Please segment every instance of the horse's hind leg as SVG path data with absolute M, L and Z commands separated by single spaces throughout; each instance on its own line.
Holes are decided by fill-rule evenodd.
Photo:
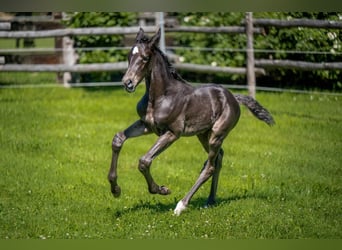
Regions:
M 208 159 L 205 166 L 196 182 L 185 197 L 179 201 L 174 211 L 175 215 L 180 215 L 181 212 L 186 209 L 186 207 L 189 203 L 192 197 L 196 192 L 202 185 L 204 183 L 216 172 L 217 173 L 215 179 L 217 180 L 211 186 L 215 188 L 211 192 L 212 195 L 209 196 L 209 198 L 214 199 L 215 193 L 216 193 L 217 183 L 219 171 L 220 170 L 216 171 L 216 160 L 220 152 L 222 143 L 225 136 L 212 132 L 209 137 L 208 146 Z
M 125 130 L 121 132 L 119 132 L 113 137 L 112 144 L 112 158 L 110 167 L 108 175 L 108 180 L 110 183 L 111 187 L 111 191 L 114 196 L 115 197 L 119 197 L 121 193 L 121 189 L 117 183 L 117 165 L 119 154 L 124 143 L 128 138 L 135 137 L 145 134 L 149 133 L 149 130 L 141 120 L 138 120 L 133 124 Z
M 224 153 L 224 152 L 221 148 L 215 162 L 215 169 L 214 173 L 212 177 L 212 180 L 210 192 L 206 205 L 207 206 L 214 205 L 216 201 L 215 199 L 217 190 L 219 177 L 220 171 L 222 167 L 222 161 Z
M 217 189 L 219 176 L 222 165 L 222 161 L 224 153 L 223 149 L 221 148 L 217 157 L 215 161 L 215 170 L 213 174 L 212 179 L 211 187 L 209 196 L 206 203 L 206 206 L 209 206 L 215 204 L 215 200 Z M 206 152 L 208 153 L 209 151 L 209 137 L 208 133 L 204 133 L 206 134 L 202 134 L 198 135 L 198 138 Z M 202 171 L 206 168 L 207 161 L 205 161 L 203 166 Z

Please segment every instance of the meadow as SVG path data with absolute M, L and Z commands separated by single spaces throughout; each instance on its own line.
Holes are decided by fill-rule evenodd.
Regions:
M 116 132 L 125 128 L 138 118 L 134 107 L 145 89 L 141 85 L 135 93 L 129 94 L 119 87 L 93 88 L 63 88 L 57 87 L 41 88 L 0 88 L 0 239 L 304 239 L 342 239 L 342 129 L 342 95 L 257 92 L 257 100 L 270 110 L 277 123 L 271 128 L 254 118 L 244 107 L 238 124 L 225 141 L 223 147 L 225 151 L 217 196 L 217 205 L 208 209 L 202 208 L 209 191 L 209 183 L 205 184 L 195 195 L 188 209 L 180 217 L 173 216 L 173 210 L 178 200 L 182 198 L 196 180 L 206 155 L 195 137 L 182 138 L 153 161 L 152 173 L 158 183 L 169 187 L 172 192 L 170 196 L 155 196 L 148 193 L 145 181 L 137 168 L 138 160 L 156 140 L 156 136 L 152 135 L 128 140 L 121 151 L 118 172 L 122 193 L 120 198 L 113 198 L 107 180 L 107 174 L 111 158 L 111 139 Z M 36 73 L 22 76 L 29 84 L 35 81 Z M 11 81 L 2 76 L 1 85 L 12 85 Z M 47 76 L 41 84 L 54 80 Z M 246 93 L 233 89 L 235 93 Z

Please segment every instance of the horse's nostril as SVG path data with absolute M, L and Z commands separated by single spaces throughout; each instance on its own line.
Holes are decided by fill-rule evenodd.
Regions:
M 132 88 L 133 86 L 132 81 L 130 80 L 127 81 L 127 86 L 128 88 Z
M 133 92 L 135 88 L 133 84 L 132 79 L 131 81 L 130 79 L 126 81 L 125 86 L 126 90 L 129 92 Z

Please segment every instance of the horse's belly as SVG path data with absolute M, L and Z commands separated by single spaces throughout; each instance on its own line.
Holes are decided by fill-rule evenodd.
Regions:
M 183 135 L 186 136 L 190 136 L 204 132 L 208 130 L 212 127 L 212 122 L 207 120 L 204 122 L 197 119 L 193 119 L 193 120 L 185 122 L 184 126 Z

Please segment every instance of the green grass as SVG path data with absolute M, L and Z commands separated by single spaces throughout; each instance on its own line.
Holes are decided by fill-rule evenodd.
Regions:
M 106 177 L 111 157 L 111 140 L 115 132 L 125 128 L 136 119 L 135 106 L 143 92 L 142 86 L 135 93 L 130 95 L 120 88 L 72 89 L 56 88 L 0 89 L 0 239 L 87 239 L 199 239 L 203 238 L 226 239 L 265 238 L 269 239 L 288 238 L 342 238 L 342 158 L 341 154 L 342 142 L 342 96 L 257 93 L 258 100 L 273 113 L 277 124 L 271 128 L 258 121 L 244 108 L 239 123 L 226 140 L 224 144 L 225 155 L 219 185 L 217 206 L 207 209 L 202 208 L 209 191 L 209 183 L 205 184 L 195 195 L 188 209 L 178 217 L 173 216 L 173 210 L 178 200 L 184 196 L 196 179 L 206 156 L 196 138 L 182 138 L 153 162 L 152 173 L 159 184 L 168 186 L 172 191 L 171 196 L 155 196 L 149 194 L 143 177 L 137 169 L 138 160 L 157 139 L 152 135 L 127 141 L 120 155 L 118 172 L 123 195 L 116 199 L 112 197 Z
M 57 73 L 43 72 L 36 72 L 32 73 L 22 72 L 1 72 L 0 79 L 0 86 L 19 85 L 21 86 L 24 85 L 35 85 L 33 86 L 40 85 L 48 85 L 45 83 L 51 83 L 56 82 L 57 78 Z
M 36 48 L 53 48 L 55 44 L 55 42 L 54 38 L 38 38 L 33 40 Z M 1 39 L 0 37 L 0 48 L 5 49 L 12 49 L 16 48 L 16 39 Z M 19 47 L 22 48 L 23 48 L 23 39 L 20 39 Z

